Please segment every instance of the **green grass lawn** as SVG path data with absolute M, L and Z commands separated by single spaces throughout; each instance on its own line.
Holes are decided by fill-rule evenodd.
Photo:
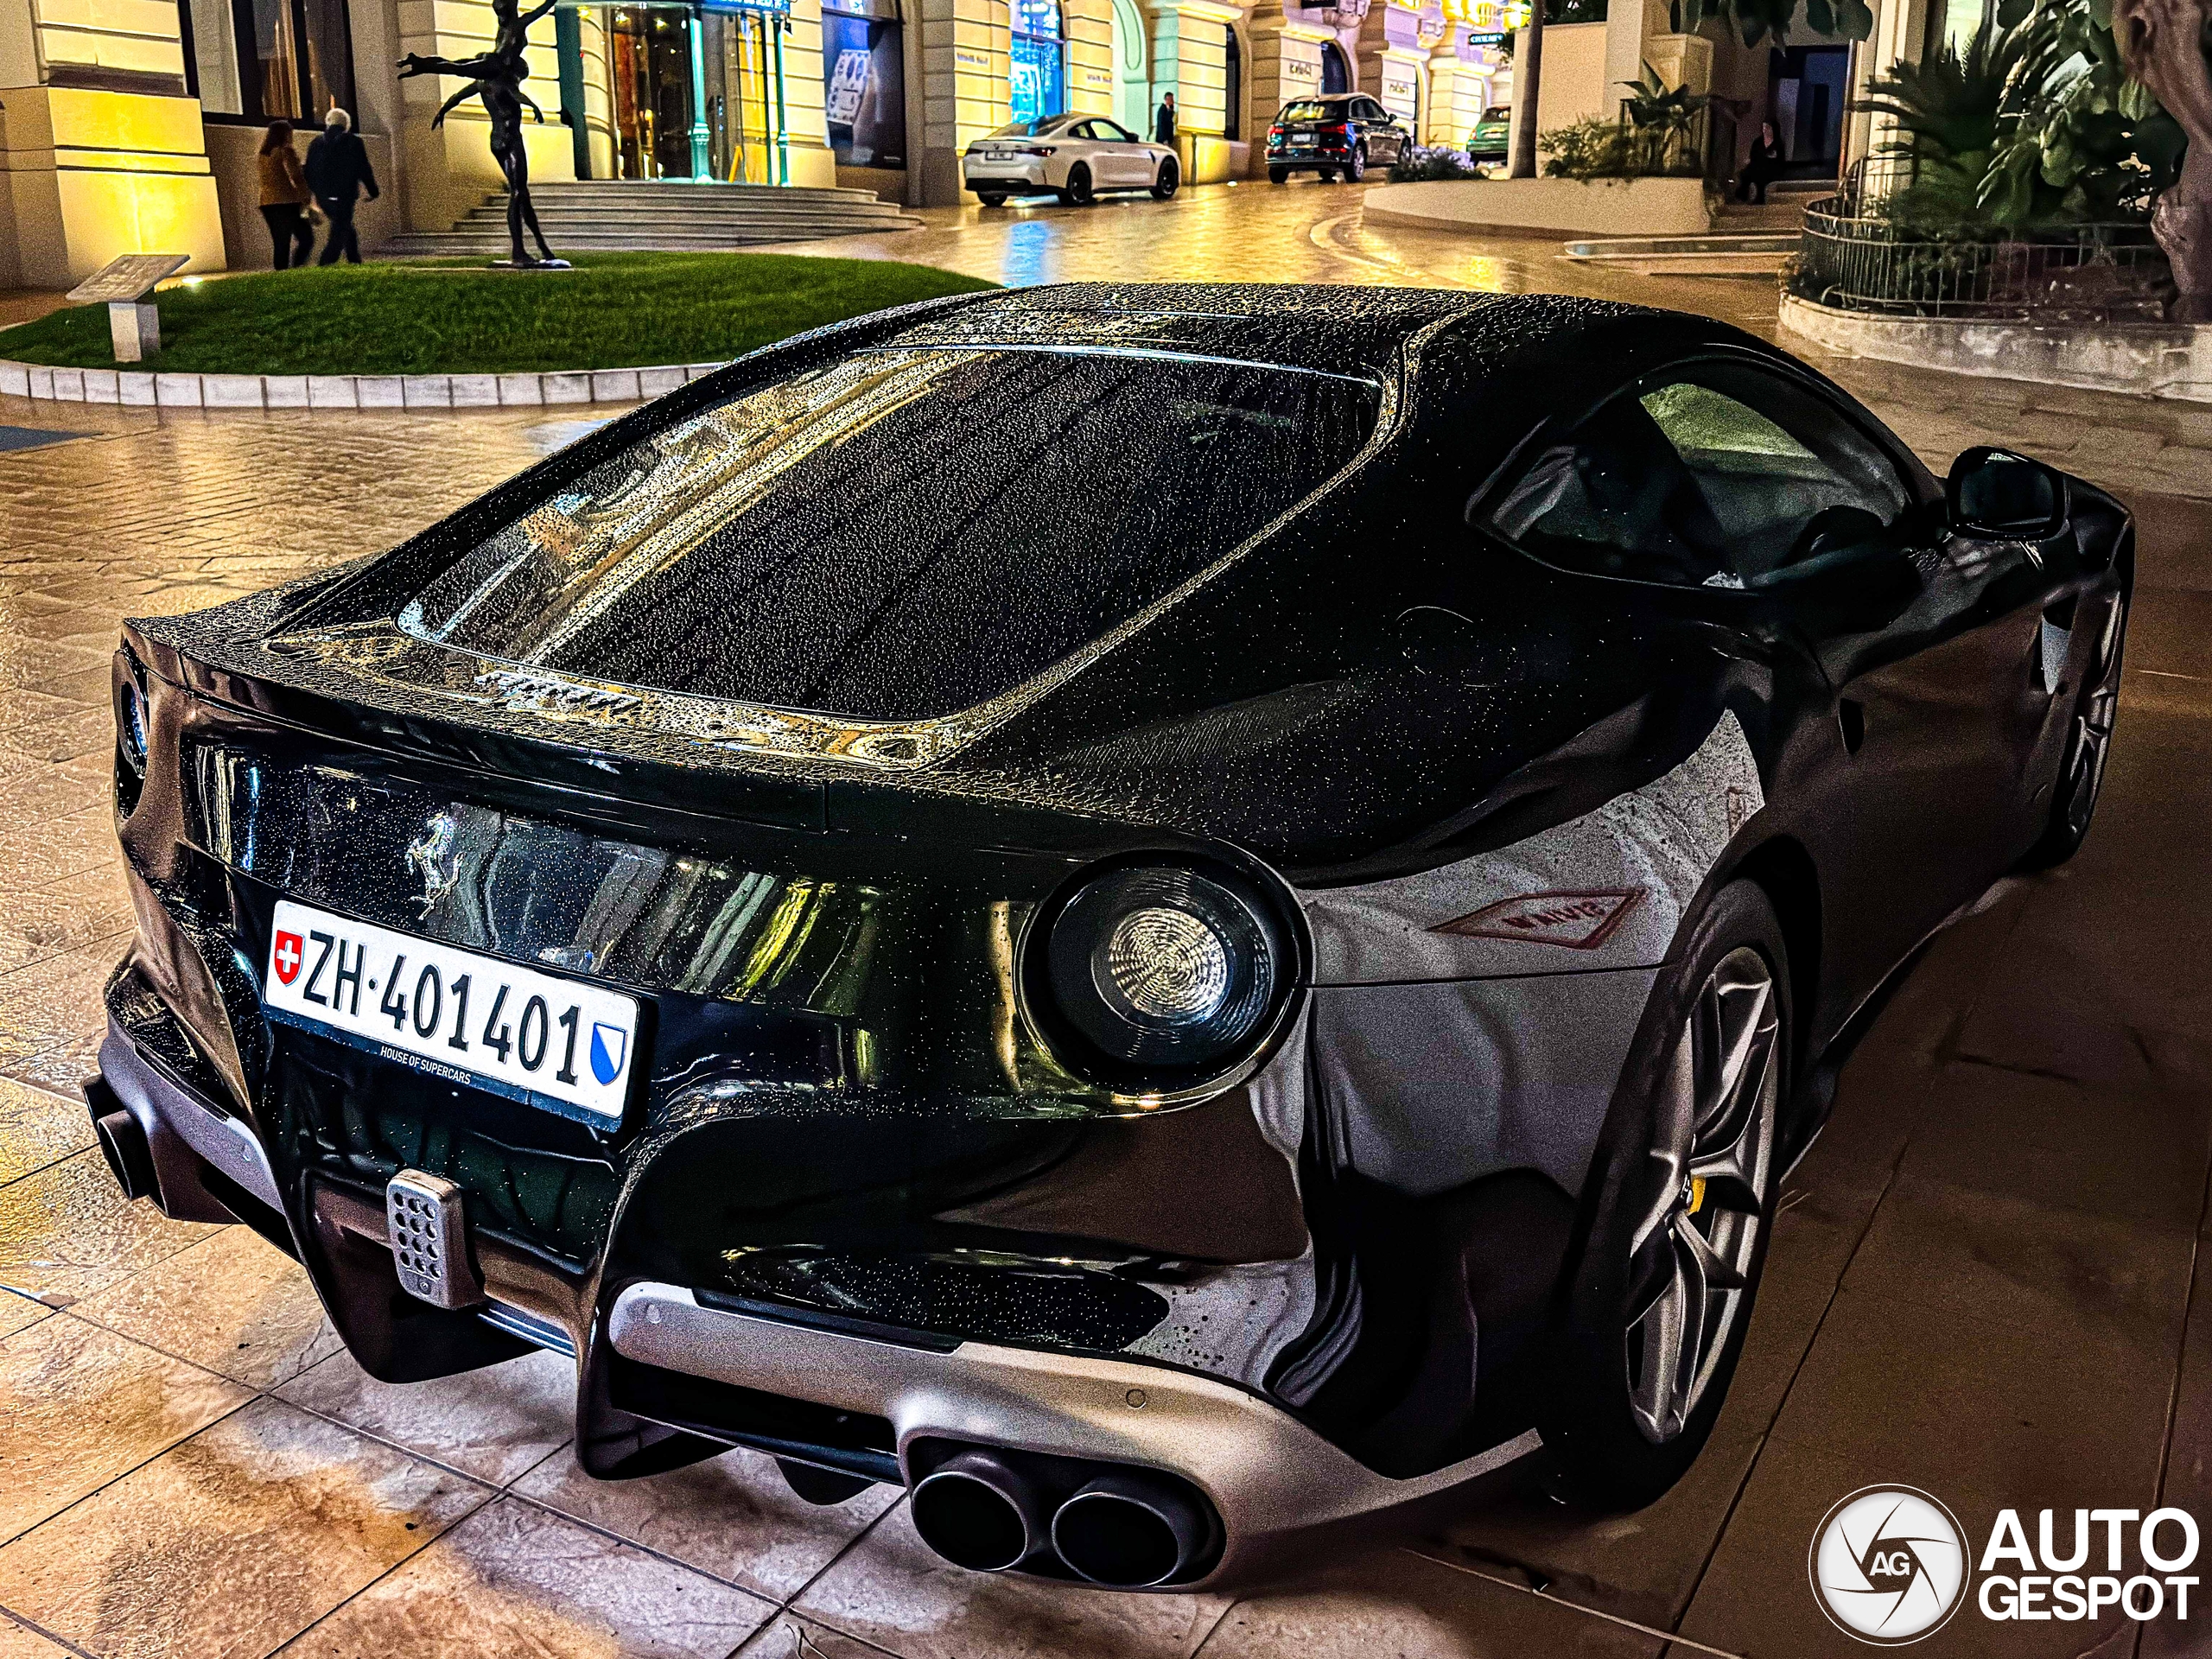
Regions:
M 164 351 L 137 368 L 260 374 L 480 372 L 600 368 L 720 361 L 798 332 L 877 309 L 995 284 L 930 267 L 883 261 L 737 253 L 583 253 L 571 272 L 499 272 L 459 259 L 394 262 L 225 277 L 184 284 L 157 294 Z M 105 305 L 70 308 L 0 333 L 0 358 L 61 366 L 116 367 Z

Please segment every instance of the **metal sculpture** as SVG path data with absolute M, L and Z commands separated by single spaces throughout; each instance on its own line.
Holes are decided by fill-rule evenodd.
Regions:
M 543 124 L 543 111 L 520 87 L 530 73 L 525 56 L 529 26 L 554 10 L 556 0 L 543 0 L 525 14 L 519 11 L 519 0 L 492 0 L 498 27 L 493 50 L 478 56 L 459 60 L 410 53 L 397 65 L 400 79 L 440 73 L 466 79 L 469 83 L 442 105 L 430 124 L 437 129 L 452 109 L 472 96 L 480 99 L 491 124 L 490 150 L 505 181 L 512 267 L 520 269 L 569 269 L 569 264 L 553 255 L 539 226 L 529 194 L 527 155 L 521 127 L 524 106 Z M 522 232 L 525 225 L 535 239 L 541 257 L 532 259 L 525 252 Z

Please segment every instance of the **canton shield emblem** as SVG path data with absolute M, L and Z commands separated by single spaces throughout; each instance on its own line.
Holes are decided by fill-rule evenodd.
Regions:
M 621 1073 L 626 1058 L 627 1033 L 623 1028 L 596 1021 L 593 1027 L 590 1048 L 590 1064 L 594 1077 L 603 1085 L 612 1084 Z
M 303 961 L 303 941 L 296 932 L 280 931 L 276 933 L 272 951 L 272 963 L 278 980 L 288 987 L 296 978 Z

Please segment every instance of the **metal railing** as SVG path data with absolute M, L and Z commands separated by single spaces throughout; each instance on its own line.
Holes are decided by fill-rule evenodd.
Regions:
M 1909 162 L 1875 157 L 1855 167 L 1835 194 L 1817 199 L 1805 208 L 1800 260 L 1790 286 L 1800 296 L 1840 308 L 1900 315 L 2044 321 L 2155 320 L 2163 315 L 2171 271 L 2144 220 L 2009 227 L 1968 227 L 1940 234 L 1885 208 L 1912 177 Z

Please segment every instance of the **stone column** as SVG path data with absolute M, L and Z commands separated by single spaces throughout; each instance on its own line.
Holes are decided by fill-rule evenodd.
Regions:
M 1433 47 L 1442 38 L 1446 24 L 1440 6 L 1433 0 L 1387 0 L 1371 9 L 1360 29 L 1356 71 L 1359 88 L 1372 93 L 1394 114 L 1412 123 L 1425 118 L 1428 61 Z
M 1010 118 L 1010 10 L 1006 0 L 919 0 L 919 35 L 924 86 L 919 200 L 925 206 L 955 206 L 969 199 L 961 184 L 960 156 L 969 143 L 1005 124 Z
M 0 283 L 40 289 L 67 289 L 125 252 L 175 252 L 191 256 L 190 271 L 226 270 L 225 242 L 216 183 L 206 149 L 199 104 L 194 99 L 32 84 L 0 88 L 0 155 L 5 155 L 0 212 L 11 220 L 12 236 L 0 232 Z
M 1115 73 L 1112 60 L 1112 0 L 1063 0 L 1062 10 L 1067 108 L 1072 111 L 1113 116 L 1115 107 Z
M 1288 101 L 1318 93 L 1322 82 L 1321 46 L 1335 37 L 1332 30 L 1287 19 L 1278 0 L 1263 0 L 1254 10 L 1247 29 L 1250 52 L 1245 68 L 1249 113 L 1249 174 L 1264 177 L 1267 129 L 1274 112 Z
M 1214 0 L 1164 0 L 1152 13 L 1152 105 L 1156 109 L 1164 92 L 1174 92 L 1178 108 L 1178 133 L 1186 182 L 1216 182 L 1228 176 L 1226 100 L 1226 54 L 1229 26 L 1241 16 L 1238 8 Z
M 833 188 L 837 182 L 836 157 L 828 143 L 825 112 L 826 93 L 823 58 L 823 33 L 820 0 L 794 0 L 788 32 L 783 37 L 783 110 L 791 186 L 801 188 Z
M 1923 54 L 1929 16 L 1929 0 L 1872 0 L 1876 24 L 1870 38 L 1852 47 L 1847 84 L 1849 88 L 1840 165 L 1847 175 L 1851 167 L 1898 137 L 1893 120 L 1877 117 L 1862 108 L 1873 80 L 1901 62 L 1917 62 Z
M 219 205 L 197 100 L 186 97 L 179 12 L 172 0 L 0 0 L 0 285 L 67 289 L 124 252 L 188 253 L 193 270 L 221 270 L 226 263 Z

